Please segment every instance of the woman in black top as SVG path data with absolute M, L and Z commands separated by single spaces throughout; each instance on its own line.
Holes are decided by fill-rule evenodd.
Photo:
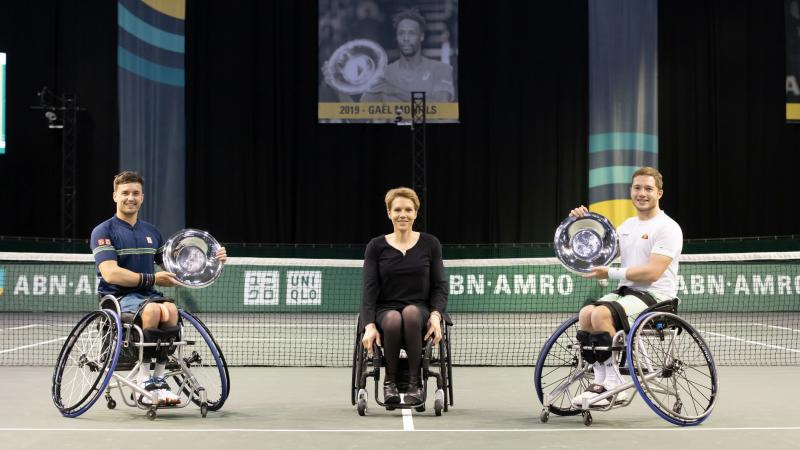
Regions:
M 388 216 L 394 228 L 394 233 L 372 239 L 366 248 L 363 275 L 363 294 L 361 312 L 361 323 L 365 325 L 362 343 L 371 354 L 374 343 L 380 346 L 382 333 L 386 368 L 384 387 L 384 403 L 398 403 L 400 399 L 396 383 L 396 379 L 400 350 L 404 348 L 408 357 L 410 380 L 406 395 L 413 402 L 422 401 L 422 391 L 419 376 L 419 367 L 421 362 L 423 334 L 425 339 L 432 337 L 434 345 L 438 344 L 442 336 L 440 321 L 447 304 L 448 288 L 443 266 L 441 246 L 437 238 L 429 234 L 412 231 L 412 227 L 419 207 L 419 200 L 415 192 L 408 188 L 396 188 L 387 192 L 385 199 Z

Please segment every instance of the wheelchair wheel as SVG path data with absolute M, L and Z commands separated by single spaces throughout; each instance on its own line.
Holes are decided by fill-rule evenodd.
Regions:
M 449 326 L 445 324 L 444 337 L 446 342 L 445 345 L 446 356 L 447 366 L 447 377 L 446 382 L 447 400 L 445 406 L 445 410 L 447 410 L 447 406 L 454 406 L 453 392 L 452 357 L 450 338 Z
M 441 390 L 442 396 L 443 410 L 447 413 L 449 404 L 448 399 L 450 381 L 450 377 L 452 374 L 449 358 L 448 346 L 446 341 L 447 337 L 446 331 L 444 331 L 442 340 L 439 343 L 439 372 L 444 380 L 440 390 L 439 388 L 436 392 L 436 396 Z
M 545 343 L 539 354 L 536 365 L 534 377 L 535 390 L 540 401 L 544 406 L 546 394 L 550 399 L 549 411 L 560 416 L 568 416 L 580 414 L 580 410 L 571 409 L 572 398 L 584 392 L 590 381 L 591 371 L 584 371 L 579 365 L 579 350 L 573 347 L 579 345 L 575 337 L 578 330 L 578 317 L 574 316 L 562 323 Z
M 632 378 L 637 389 L 647 405 L 662 418 L 674 424 L 684 426 L 696 425 L 704 421 L 710 414 L 716 402 L 718 394 L 718 374 L 710 350 L 699 332 L 682 318 L 672 313 L 654 312 L 638 317 L 628 337 L 627 348 L 627 359 L 632 362 L 633 370 L 635 374 Z
M 193 377 L 187 377 L 183 371 L 179 371 L 170 377 L 171 382 L 176 384 L 181 393 L 198 406 L 202 407 L 204 403 L 200 393 L 201 389 L 205 391 L 207 408 L 208 411 L 217 411 L 222 407 L 227 398 L 230 391 L 230 381 L 228 368 L 220 348 L 205 325 L 195 315 L 181 309 L 180 314 L 183 321 L 183 331 L 182 340 L 194 343 L 183 347 L 180 356 L 188 367 Z M 177 353 L 172 357 L 179 357 Z
M 356 405 L 359 386 L 360 375 L 361 375 L 363 368 L 362 361 L 363 359 L 362 354 L 363 347 L 360 340 L 361 337 L 358 328 L 355 333 L 355 338 L 353 348 L 353 352 L 351 382 L 350 391 L 351 389 L 351 404 Z
M 97 310 L 88 314 L 81 319 L 68 336 L 60 352 L 53 375 L 52 398 L 55 405 L 65 417 L 76 417 L 87 411 L 103 393 L 111 378 L 116 366 L 121 346 L 122 335 L 119 317 L 114 312 L 107 310 Z

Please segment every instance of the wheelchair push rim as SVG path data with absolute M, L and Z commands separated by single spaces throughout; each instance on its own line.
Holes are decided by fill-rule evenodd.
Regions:
M 577 331 L 578 316 L 573 316 L 561 324 L 546 341 L 539 354 L 537 359 L 534 376 L 534 388 L 541 404 L 545 404 L 545 390 L 550 390 L 558 388 L 570 378 L 574 376 L 579 367 L 578 351 L 573 347 L 578 345 L 575 335 Z M 573 408 L 571 404 L 572 398 L 584 392 L 589 383 L 586 377 L 589 372 L 584 372 L 575 380 L 568 385 L 548 406 L 548 411 L 561 416 L 573 416 L 582 412 Z
M 698 425 L 708 418 L 714 407 L 718 396 L 718 375 L 713 358 L 707 344 L 697 330 L 682 318 L 672 313 L 660 312 L 651 312 L 637 318 L 628 336 L 626 355 L 633 367 L 633 382 L 647 405 L 659 416 L 671 423 L 682 426 Z
M 116 367 L 120 352 L 122 337 L 120 318 L 115 312 L 108 310 L 97 310 L 89 313 L 80 320 L 67 337 L 59 355 L 53 376 L 52 397 L 54 404 L 65 417 L 76 417 L 87 411 L 99 398 L 108 384 Z
M 197 405 L 202 407 L 202 399 L 197 388 L 202 387 L 206 395 L 207 410 L 214 411 L 221 409 L 227 398 L 230 390 L 230 381 L 228 369 L 222 351 L 204 324 L 195 315 L 181 309 L 180 314 L 184 321 L 183 332 L 183 341 L 194 341 L 194 345 L 185 347 L 180 356 L 188 367 L 192 375 L 188 381 L 185 373 L 181 371 L 167 377 L 170 383 L 176 384 L 175 391 Z M 200 386 L 193 386 L 194 380 L 198 382 Z M 172 357 L 178 357 L 177 353 Z

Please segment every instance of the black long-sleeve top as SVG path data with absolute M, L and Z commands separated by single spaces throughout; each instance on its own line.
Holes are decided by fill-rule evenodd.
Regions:
M 444 312 L 447 304 L 448 284 L 445 276 L 440 242 L 435 236 L 421 232 L 418 242 L 403 255 L 399 250 L 391 246 L 383 235 L 372 239 L 367 246 L 364 259 L 361 316 L 361 325 L 375 322 L 377 310 L 399 309 L 412 304 L 425 304 L 433 311 Z

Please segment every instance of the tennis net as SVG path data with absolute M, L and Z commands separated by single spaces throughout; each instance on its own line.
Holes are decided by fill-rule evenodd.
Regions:
M 163 288 L 164 294 L 174 298 L 178 306 L 198 314 L 212 332 L 231 366 L 350 366 L 361 294 L 361 260 L 246 258 L 230 258 L 224 272 L 215 284 L 205 289 Z M 555 258 L 445 260 L 450 291 L 448 311 L 452 318 L 451 343 L 454 365 L 532 366 L 544 341 L 563 320 L 576 313 L 586 301 L 596 299 L 612 289 L 607 283 L 584 279 L 563 269 Z M 800 365 L 800 252 L 682 255 L 679 280 L 680 314 L 701 331 L 719 365 Z M 53 365 L 70 329 L 84 314 L 97 307 L 95 268 L 90 254 L 0 253 L 0 365 Z

